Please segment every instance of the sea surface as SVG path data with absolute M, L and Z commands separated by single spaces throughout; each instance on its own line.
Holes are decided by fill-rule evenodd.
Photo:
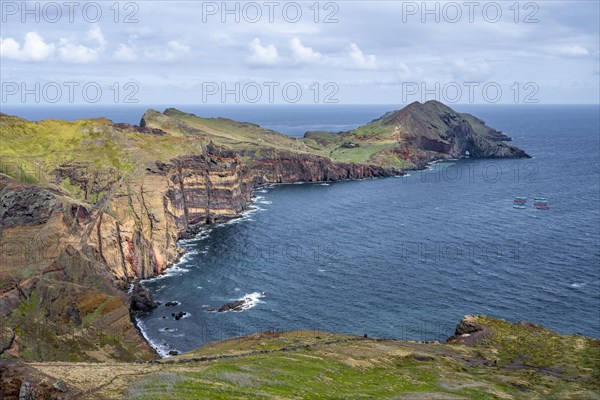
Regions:
M 600 337 L 600 145 L 599 106 L 454 106 L 458 110 L 472 113 L 513 138 L 513 142 L 534 157 L 527 160 L 459 160 L 434 164 L 426 171 L 411 172 L 408 177 L 329 183 L 278 185 L 256 190 L 252 210 L 237 220 L 208 229 L 203 236 L 180 243 L 188 252 L 168 274 L 144 283 L 163 305 L 137 319 L 145 335 L 164 356 L 169 350 L 188 351 L 211 341 L 267 330 L 316 329 L 390 338 L 445 341 L 465 314 L 485 314 L 513 321 L 530 320 L 561 332 Z M 367 122 L 396 107 L 388 105 L 369 106 L 179 107 L 206 116 L 223 116 L 256 123 L 298 137 L 308 130 L 344 131 Z M 137 122 L 146 107 L 141 107 L 132 115 L 112 106 L 86 115 L 70 108 L 14 113 L 31 119 L 50 118 L 74 119 L 101 114 L 120 122 Z M 207 310 L 241 298 L 249 298 L 248 308 L 240 312 L 215 313 Z M 546 196 L 550 209 L 541 211 L 533 207 L 533 196 Z M 514 196 L 528 197 L 526 209 L 512 208 Z M 171 313 L 186 311 L 186 317 L 176 321 Z M 176 307 L 164 307 L 167 300 L 180 302 Z

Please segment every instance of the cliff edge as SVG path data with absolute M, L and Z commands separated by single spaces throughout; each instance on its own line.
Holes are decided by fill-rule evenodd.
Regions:
M 508 138 L 471 116 L 459 114 L 439 103 L 412 104 L 351 132 L 307 134 L 305 138 L 292 138 L 254 124 L 219 118 L 203 118 L 174 109 L 146 111 L 139 126 L 117 123 L 101 118 L 71 122 L 55 120 L 33 122 L 7 115 L 0 115 L 0 249 L 0 313 L 4 338 L 0 352 L 1 356 L 31 360 L 90 361 L 148 359 L 157 357 L 136 331 L 130 317 L 131 296 L 125 293 L 135 281 L 161 274 L 182 255 L 176 240 L 194 235 L 204 226 L 234 218 L 247 208 L 254 188 L 272 183 L 331 181 L 402 175 L 405 168 L 417 168 L 435 159 L 454 158 L 468 154 L 475 157 L 526 157 L 526 153 L 504 143 Z

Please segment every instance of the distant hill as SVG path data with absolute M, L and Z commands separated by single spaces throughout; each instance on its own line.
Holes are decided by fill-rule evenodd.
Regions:
M 307 142 L 312 144 L 314 149 L 327 148 L 332 158 L 346 161 L 365 162 L 410 169 L 421 168 L 429 162 L 440 159 L 457 158 L 468 156 L 476 158 L 525 158 L 529 157 L 525 152 L 515 147 L 509 146 L 504 142 L 512 140 L 507 136 L 486 125 L 485 122 L 469 114 L 459 113 L 439 102 L 431 100 L 425 103 L 414 102 L 400 110 L 389 112 L 377 119 L 352 131 L 339 133 L 319 132 L 308 132 L 304 137 Z

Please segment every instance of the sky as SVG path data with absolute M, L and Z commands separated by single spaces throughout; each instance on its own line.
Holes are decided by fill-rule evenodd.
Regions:
M 196 1 L 0 1 L 0 41 L 1 105 L 100 104 L 392 104 L 400 104 L 435 99 L 450 104 L 599 104 L 599 40 L 600 1 L 587 1 L 305 1 L 210 2 Z

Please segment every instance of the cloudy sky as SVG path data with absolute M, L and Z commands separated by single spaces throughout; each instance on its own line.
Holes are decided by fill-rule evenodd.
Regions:
M 332 2 L 235 2 L 163 1 L 83 2 L 26 2 L 1 0 L 1 56 L 2 104 L 67 103 L 121 103 L 132 100 L 143 104 L 260 103 L 403 103 L 434 98 L 451 103 L 599 103 L 599 1 L 469 2 L 338 1 Z

